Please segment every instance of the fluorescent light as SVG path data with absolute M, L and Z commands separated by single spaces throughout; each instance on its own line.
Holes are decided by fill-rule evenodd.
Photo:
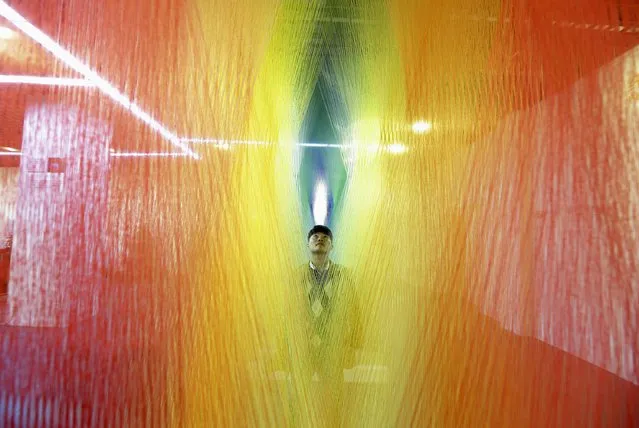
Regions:
M 433 127 L 432 123 L 424 121 L 417 121 L 412 125 L 412 129 L 414 133 L 422 134 L 431 131 Z
M 115 157 L 183 157 L 192 156 L 187 153 L 181 152 L 119 152 L 111 151 L 108 156 Z
M 0 156 L 20 156 L 23 154 L 20 152 L 0 152 Z
M 4 0 L 0 0 L 0 15 L 10 21 L 19 29 L 54 55 L 68 66 L 79 73 L 94 84 L 99 90 L 108 96 L 117 103 L 129 110 L 132 114 L 179 148 L 186 153 L 196 159 L 200 158 L 198 154 L 194 152 L 185 144 L 181 142 L 179 137 L 165 127 L 158 121 L 133 102 L 110 83 L 43 32 L 29 22 L 21 15 L 7 4 Z
M 323 180 L 318 180 L 315 187 L 315 193 L 313 203 L 313 216 L 315 224 L 320 225 L 324 225 L 326 221 L 328 213 L 328 191 L 326 185 Z
M 203 144 L 222 146 L 226 149 L 226 145 L 269 145 L 274 143 L 267 141 L 245 140 L 231 140 L 211 138 L 180 138 L 180 141 L 184 143 Z M 354 147 L 354 144 L 342 144 L 320 143 L 296 143 L 297 146 L 304 147 L 329 148 L 343 148 Z
M 318 143 L 297 143 L 298 146 L 304 147 L 308 147 L 329 148 L 342 148 L 351 147 L 354 145 L 342 144 Z
M 30 84 L 39 85 L 83 87 L 93 87 L 96 85 L 87 79 L 73 78 L 48 77 L 40 76 L 16 75 L 0 75 L 0 84 Z
M 407 147 L 405 145 L 398 143 L 393 143 L 387 147 L 387 149 L 390 153 L 397 154 L 401 154 L 407 151 Z
M 317 147 L 330 148 L 337 147 L 339 146 L 331 144 L 325 143 L 297 143 L 298 146 L 305 147 Z
M 0 39 L 6 40 L 10 40 L 16 38 L 17 36 L 16 32 L 6 27 L 2 26 L 0 26 Z
M 265 141 L 243 140 L 230 140 L 210 138 L 180 138 L 180 141 L 184 143 L 202 144 L 219 145 L 229 144 L 230 145 L 267 145 L 271 143 Z
M 14 152 L 18 152 L 19 150 L 15 148 L 9 147 L 2 147 L 0 148 L 6 151 Z

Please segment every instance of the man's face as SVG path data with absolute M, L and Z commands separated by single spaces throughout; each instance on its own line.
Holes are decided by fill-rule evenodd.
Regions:
M 309 239 L 308 246 L 312 254 L 313 253 L 328 253 L 332 248 L 332 243 L 331 238 L 327 235 L 321 232 L 314 233 Z

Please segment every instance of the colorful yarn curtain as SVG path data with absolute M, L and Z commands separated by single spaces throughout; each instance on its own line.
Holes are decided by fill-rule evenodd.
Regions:
M 1 300 L 0 426 L 635 426 L 639 424 L 638 227 L 639 7 L 630 1 L 460 0 L 319 1 L 269 0 L 38 1 L 0 1 L 0 92 L 0 229 L 7 241 L 6 293 Z M 355 298 L 346 305 L 360 308 L 362 341 L 354 362 L 339 348 L 330 356 L 346 366 L 340 393 L 302 375 L 311 369 L 304 330 L 307 308 L 295 269 L 307 263 L 306 232 L 317 221 L 318 200 L 326 197 L 323 221 L 334 229 L 334 261 L 348 267 Z

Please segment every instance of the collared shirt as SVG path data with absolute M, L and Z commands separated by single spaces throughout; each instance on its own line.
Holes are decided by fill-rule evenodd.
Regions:
M 327 262 L 326 267 L 322 270 L 326 271 L 330 268 L 331 264 L 331 260 L 329 259 Z M 319 269 L 311 262 L 313 261 L 309 261 L 310 268 L 316 271 Z
M 311 269 L 311 273 L 314 280 L 314 285 L 323 288 L 330 276 L 329 271 L 331 271 L 331 264 L 330 260 L 328 260 L 324 269 L 320 269 L 315 266 L 312 262 L 308 262 Z

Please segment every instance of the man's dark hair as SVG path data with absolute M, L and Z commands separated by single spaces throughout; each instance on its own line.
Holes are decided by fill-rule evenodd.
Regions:
M 331 241 L 333 240 L 333 236 L 332 232 L 327 226 L 321 225 L 316 225 L 308 232 L 307 239 L 308 241 L 314 233 L 322 233 L 330 237 Z

